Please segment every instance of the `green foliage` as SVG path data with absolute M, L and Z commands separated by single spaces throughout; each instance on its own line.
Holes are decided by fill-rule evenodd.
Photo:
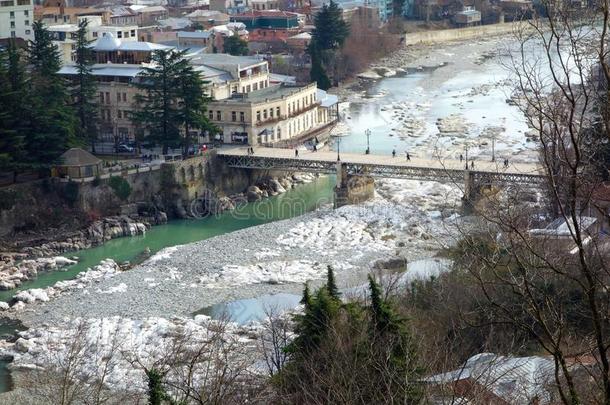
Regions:
M 80 141 L 85 141 L 90 142 L 93 147 L 97 137 L 98 107 L 96 102 L 97 86 L 97 82 L 92 73 L 92 67 L 95 62 L 93 51 L 90 45 L 92 41 L 87 40 L 87 30 L 88 20 L 82 20 L 79 24 L 78 30 L 76 34 L 75 53 L 75 66 L 77 73 L 72 84 L 71 93 L 73 102 L 72 104 L 78 119 L 77 135 Z
M 274 382 L 281 389 L 281 394 L 295 403 L 389 403 L 415 404 L 421 399 L 418 380 L 422 373 L 406 320 L 398 316 L 392 304 L 382 297 L 381 288 L 373 279 L 369 279 L 371 294 L 371 306 L 356 302 L 344 304 L 340 301 L 333 270 L 329 267 L 326 285 L 318 290 L 311 297 L 307 284 L 304 289 L 302 303 L 306 304 L 303 314 L 295 317 L 295 340 L 286 348 L 291 358 Z
M 145 372 L 148 384 L 148 405 L 160 405 L 165 402 L 174 403 L 166 392 L 164 388 L 162 383 L 163 375 L 158 369 L 152 368 L 153 369 L 145 370 Z
M 162 50 L 154 51 L 152 58 L 153 67 L 146 67 L 139 77 L 138 88 L 141 94 L 136 95 L 135 111 L 132 115 L 134 123 L 147 131 L 144 139 L 145 143 L 151 146 L 161 145 L 165 155 L 170 148 L 183 147 L 188 148 L 189 138 L 182 133 L 188 134 L 188 129 L 195 128 L 204 128 L 210 125 L 205 114 L 208 99 L 205 95 L 203 84 L 198 72 L 194 70 L 185 56 L 185 51 L 179 52 Z
M 327 269 L 327 281 L 326 288 L 330 297 L 338 301 L 340 300 L 341 294 L 336 284 L 336 282 L 334 274 L 334 270 L 332 266 L 328 264 Z
M 80 188 L 78 183 L 77 183 L 73 181 L 69 181 L 65 186 L 64 190 L 63 191 L 63 198 L 71 205 L 72 205 L 78 201 Z
M 315 28 L 312 33 L 312 43 L 314 48 L 319 51 L 331 50 L 335 50 L 342 47 L 350 32 L 348 23 L 344 21 L 341 8 L 332 0 L 328 5 L 324 4 L 321 10 L 315 15 L 314 22 Z
M 235 35 L 228 37 L 224 38 L 223 44 L 224 52 L 233 55 L 237 56 L 248 55 L 249 51 L 247 42 Z
M 118 198 L 124 201 L 127 200 L 132 190 L 130 185 L 128 181 L 121 177 L 116 176 L 110 178 L 109 182 L 109 186 L 111 187 Z
M 317 87 L 323 90 L 327 90 L 331 87 L 331 83 L 329 78 L 322 64 L 320 56 L 318 52 L 314 48 L 310 48 L 311 62 L 310 79 L 317 83 Z

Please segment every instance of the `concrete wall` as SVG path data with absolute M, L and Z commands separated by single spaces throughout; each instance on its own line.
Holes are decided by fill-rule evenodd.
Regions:
M 518 23 L 501 23 L 472 27 L 418 32 L 414 33 L 407 33 L 405 36 L 405 45 L 429 44 L 459 40 L 472 39 L 493 36 L 511 34 L 516 27 Z

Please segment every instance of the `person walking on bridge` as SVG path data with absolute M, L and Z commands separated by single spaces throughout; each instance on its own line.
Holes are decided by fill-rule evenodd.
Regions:
M 460 163 L 462 163 L 463 159 L 463 155 L 461 154 L 459 155 Z
M 392 154 L 393 158 L 397 157 L 396 156 L 396 151 L 397 150 L 393 149 Z
M 407 161 L 408 161 L 412 160 L 410 158 L 410 154 L 408 152 L 404 152 L 406 153 L 406 157 Z
M 295 149 L 295 157 L 298 157 L 299 155 L 298 149 Z
M 471 160 L 471 170 L 474 170 L 474 160 Z

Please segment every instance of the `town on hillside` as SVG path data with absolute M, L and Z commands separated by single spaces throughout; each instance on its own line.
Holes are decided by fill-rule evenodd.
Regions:
M 411 404 L 543 405 L 610 404 L 610 54 L 610 0 L 0 0 L 0 404 Z

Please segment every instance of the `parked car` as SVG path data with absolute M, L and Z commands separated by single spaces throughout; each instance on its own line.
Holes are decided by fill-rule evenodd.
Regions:
M 120 153 L 132 153 L 134 152 L 134 148 L 133 147 L 126 144 L 119 144 L 117 147 L 117 152 Z

